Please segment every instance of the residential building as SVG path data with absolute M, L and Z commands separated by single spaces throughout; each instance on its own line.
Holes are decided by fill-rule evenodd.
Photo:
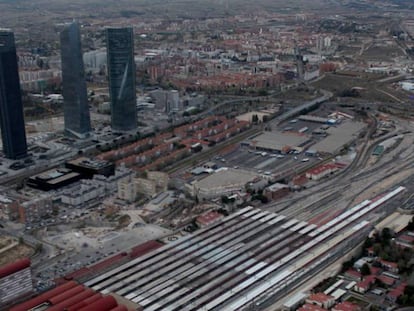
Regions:
M 8 30 L 0 30 L 0 123 L 3 147 L 3 151 L 6 157 L 12 159 L 17 159 L 26 157 L 27 153 L 27 147 L 23 109 L 17 63 L 17 58 L 14 38 L 14 34 Z
M 129 131 L 137 128 L 137 113 L 136 102 L 135 79 L 134 45 L 133 40 L 133 28 L 107 28 L 107 57 L 109 84 L 111 104 L 111 119 L 112 129 L 116 131 Z
M 306 303 L 319 306 L 320 307 L 327 309 L 331 308 L 335 303 L 335 301 L 334 297 L 327 295 L 323 293 L 316 293 L 311 295 L 306 299 Z
M 90 118 L 85 77 L 84 67 L 81 48 L 81 39 L 79 26 L 75 21 L 64 28 L 60 35 L 61 48 L 62 68 L 63 97 L 64 99 L 64 117 L 65 131 L 69 134 L 79 137 L 85 137 L 91 130 Z
M 30 200 L 19 203 L 19 221 L 26 224 L 29 223 L 38 222 L 45 218 L 45 216 L 52 214 L 53 206 L 52 197 L 47 195 L 44 196 L 36 197 Z
M 167 190 L 169 179 L 168 174 L 162 172 L 152 171 L 148 171 L 146 178 L 127 178 L 123 180 L 118 183 L 118 197 L 129 202 L 132 202 L 136 200 L 140 194 L 148 197 L 152 197 L 158 193 L 162 192 Z

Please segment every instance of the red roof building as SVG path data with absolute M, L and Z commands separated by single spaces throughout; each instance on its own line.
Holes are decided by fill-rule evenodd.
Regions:
M 31 263 L 29 259 L 23 259 L 15 262 L 2 267 L 0 267 L 0 308 L 14 301 L 18 298 L 20 298 L 32 292 L 33 290 L 32 278 L 30 266 Z
M 397 273 L 399 272 L 398 265 L 397 263 L 384 260 L 380 259 L 379 262 L 383 268 L 387 270 L 392 272 Z
M 204 214 L 196 218 L 196 223 L 200 228 L 205 227 L 215 222 L 224 217 L 224 215 L 215 211 L 211 211 L 209 212 Z
M 89 288 L 79 284 L 74 281 L 70 281 L 29 300 L 11 308 L 9 311 L 25 311 L 42 305 L 43 306 L 47 307 L 47 310 L 56 311 L 60 311 L 64 310 L 69 311 L 109 311 L 113 310 L 124 311 L 129 311 L 126 307 L 118 304 L 114 297 L 110 296 L 103 296 Z
M 335 172 L 338 170 L 338 167 L 334 164 L 329 163 L 329 164 L 322 165 L 309 170 L 306 173 L 306 177 L 313 180 L 319 180 L 322 178 Z
M 316 305 L 320 307 L 328 309 L 334 305 L 335 301 L 334 297 L 330 296 L 320 292 L 321 293 L 316 293 L 311 295 L 306 299 L 306 303 Z
M 348 270 L 344 273 L 345 275 L 346 276 L 356 281 L 357 281 L 361 280 L 362 276 L 359 272 L 353 269 L 350 269 Z
M 9 275 L 13 274 L 30 266 L 31 263 L 29 259 L 26 258 L 4 266 L 0 267 L 0 279 Z
M 354 288 L 356 292 L 365 293 L 371 288 L 372 284 L 374 284 L 376 277 L 377 276 L 371 275 L 367 276 L 366 276 L 363 281 L 357 283 Z
M 397 280 L 393 278 L 385 275 L 381 275 L 376 277 L 379 281 L 390 287 L 394 285 L 396 281 Z
M 344 301 L 346 302 L 342 302 L 334 306 L 331 310 L 334 311 L 360 311 L 361 309 L 359 306 L 348 301 Z
M 300 311 L 325 311 L 328 309 L 325 309 L 319 306 L 312 304 L 306 304 L 304 305 L 297 310 Z
M 404 291 L 407 284 L 406 283 L 402 283 L 394 289 L 387 293 L 386 298 L 391 301 L 394 302 L 402 295 L 404 294 Z

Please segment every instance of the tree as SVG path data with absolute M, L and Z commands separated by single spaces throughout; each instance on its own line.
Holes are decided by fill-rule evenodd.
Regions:
M 371 270 L 368 264 L 366 263 L 365 262 L 361 268 L 361 274 L 364 276 L 369 275 L 371 274 Z

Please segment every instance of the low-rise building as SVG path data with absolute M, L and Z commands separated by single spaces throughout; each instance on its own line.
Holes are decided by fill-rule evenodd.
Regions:
M 306 172 L 306 176 L 308 179 L 315 180 L 319 180 L 326 176 L 327 176 L 337 171 L 339 168 L 334 164 L 329 163 L 329 164 L 322 165 L 311 169 Z
M 196 224 L 201 228 L 205 227 L 214 223 L 224 217 L 224 215 L 218 212 L 214 211 L 210 211 L 197 217 L 196 220 Z
M 339 303 L 332 308 L 331 310 L 334 311 L 360 311 L 361 309 L 361 307 L 348 301 L 344 301 L 344 302 Z
M 188 188 L 191 194 L 201 200 L 204 199 L 211 199 L 240 192 L 245 190 L 246 184 L 254 180 L 257 176 L 257 175 L 251 172 L 238 169 L 221 169 L 210 175 L 202 179 L 197 181 L 193 181 L 192 183 L 187 185 Z
M 289 194 L 290 190 L 289 186 L 285 184 L 280 183 L 276 183 L 269 186 L 264 189 L 263 194 L 264 195 L 270 200 L 276 200 L 281 198 Z
M 320 307 L 327 309 L 331 308 L 335 303 L 335 300 L 333 296 L 327 295 L 323 293 L 316 293 L 311 295 L 306 299 L 306 303 L 319 306 Z
M 375 282 L 376 277 L 372 275 L 368 275 L 370 276 L 367 276 L 361 281 L 356 284 L 354 288 L 355 291 L 363 294 L 367 292 Z

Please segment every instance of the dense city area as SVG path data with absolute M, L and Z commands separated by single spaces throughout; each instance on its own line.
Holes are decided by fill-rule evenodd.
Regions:
M 233 310 L 319 311 L 406 310 L 414 305 L 414 7 L 412 0 L 260 0 L 253 2 L 243 0 L 95 1 L 0 0 L 0 121 L 2 138 L 0 148 L 0 310 L 24 311 Z

